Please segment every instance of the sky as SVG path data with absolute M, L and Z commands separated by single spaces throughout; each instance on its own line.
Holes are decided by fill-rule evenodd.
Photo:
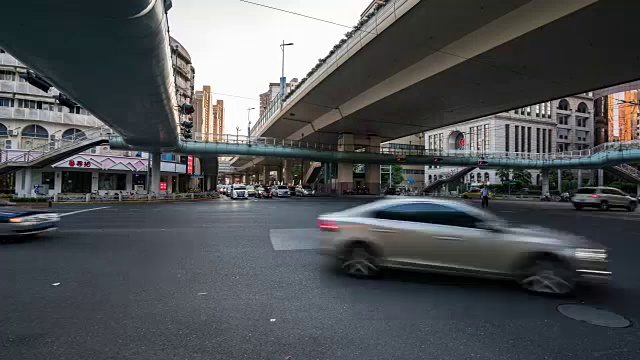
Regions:
M 247 134 L 249 107 L 257 108 L 249 113 L 252 124 L 258 119 L 259 95 L 267 91 L 269 82 L 278 83 L 282 69 L 282 53 L 279 45 L 282 41 L 295 43 L 285 49 L 285 74 L 287 81 L 295 77 L 302 79 L 321 58 L 325 57 L 332 48 L 350 29 L 262 7 L 237 0 L 173 0 L 173 7 L 168 12 L 171 36 L 178 40 L 189 51 L 195 70 L 195 88 L 201 90 L 203 85 L 211 85 L 214 99 L 223 99 L 225 104 L 225 133 L 235 134 L 237 125 L 241 128 L 240 134 Z M 250 0 L 253 2 L 315 17 L 353 27 L 371 0 Z

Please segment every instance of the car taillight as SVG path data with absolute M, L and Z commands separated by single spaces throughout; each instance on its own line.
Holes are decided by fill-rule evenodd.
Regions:
M 594 198 L 598 198 L 600 197 L 599 194 L 592 194 L 590 195 L 589 196 L 589 197 Z
M 340 229 L 335 221 L 321 219 L 317 219 L 317 224 L 320 229 L 320 230 L 327 231 L 337 231 Z

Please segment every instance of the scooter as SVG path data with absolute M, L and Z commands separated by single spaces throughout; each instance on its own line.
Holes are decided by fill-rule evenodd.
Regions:
M 551 197 L 549 193 L 548 193 L 546 194 L 545 194 L 540 197 L 540 201 L 551 201 Z

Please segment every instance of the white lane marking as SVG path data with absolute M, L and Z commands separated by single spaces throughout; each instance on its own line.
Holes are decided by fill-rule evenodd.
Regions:
M 501 210 L 498 212 L 503 213 L 514 213 L 517 211 L 505 210 Z
M 93 211 L 103 209 L 110 208 L 110 206 L 104 206 L 106 207 L 101 207 L 86 209 L 76 211 L 65 213 L 60 213 L 59 216 L 66 216 L 84 212 Z

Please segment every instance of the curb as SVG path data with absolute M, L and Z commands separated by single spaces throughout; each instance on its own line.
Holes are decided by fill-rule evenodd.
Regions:
M 206 200 L 211 201 L 215 201 L 222 200 L 222 198 L 203 198 L 199 199 L 177 199 L 175 200 L 171 199 L 163 200 L 165 199 L 157 200 L 140 200 L 118 201 L 99 201 L 83 202 L 79 201 L 59 202 L 53 202 L 53 204 L 60 205 L 70 204 L 75 205 L 87 204 L 88 205 L 111 204 L 129 204 L 152 203 L 166 203 L 181 202 L 200 201 L 204 201 Z

